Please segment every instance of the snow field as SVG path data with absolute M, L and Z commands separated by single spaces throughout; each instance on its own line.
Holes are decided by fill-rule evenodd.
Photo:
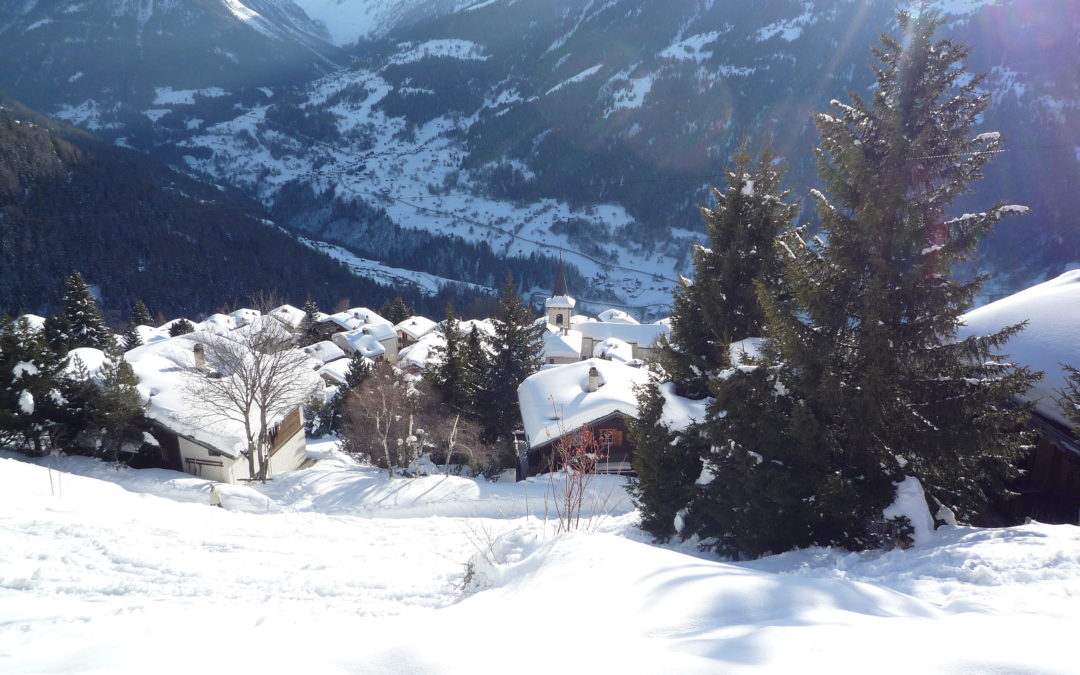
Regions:
M 856 553 L 819 549 L 793 552 L 749 563 L 730 564 L 695 555 L 693 542 L 663 548 L 645 544 L 632 509 L 622 501 L 604 510 L 611 516 L 586 522 L 588 532 L 554 536 L 551 521 L 523 515 L 536 510 L 548 482 L 492 483 L 442 476 L 390 480 L 383 473 L 347 462 L 327 444 L 314 444 L 313 454 L 325 458 L 312 469 L 281 475 L 265 487 L 221 486 L 225 510 L 208 506 L 208 482 L 179 472 L 120 470 L 86 458 L 26 459 L 0 452 L 0 673 L 186 673 L 196 671 L 367 673 L 625 672 L 632 673 L 852 672 L 1075 673 L 1071 639 L 1080 610 L 1080 527 L 1035 525 L 996 530 L 947 527 L 910 551 Z M 614 484 L 607 478 L 595 484 L 598 497 Z

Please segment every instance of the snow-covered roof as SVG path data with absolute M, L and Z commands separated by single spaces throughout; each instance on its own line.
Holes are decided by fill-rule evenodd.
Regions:
M 139 338 L 142 344 L 147 344 L 167 339 L 170 337 L 167 330 L 143 325 L 135 326 L 135 331 Z
M 637 325 L 641 323 L 626 312 L 622 310 L 611 308 L 599 313 L 598 317 L 601 322 L 629 324 Z
M 469 335 L 474 327 L 477 328 L 480 335 L 495 336 L 495 329 L 490 319 L 479 320 L 474 319 L 472 320 L 459 321 L 459 327 L 463 334 Z
M 634 386 L 648 381 L 651 374 L 646 370 L 600 359 L 589 360 L 544 369 L 526 379 L 518 388 L 519 402 L 526 434 L 530 447 L 537 447 L 576 430 L 582 425 L 615 413 L 622 413 L 631 417 L 637 417 L 637 403 Z M 589 370 L 595 366 L 604 384 L 594 392 L 588 392 Z
M 579 358 L 581 354 L 582 335 L 579 331 L 569 330 L 564 334 L 560 328 L 552 324 L 546 324 L 546 329 L 543 334 L 543 358 Z
M 348 375 L 351 369 L 352 360 L 348 358 L 341 358 L 328 362 L 318 370 L 318 374 L 324 376 L 328 377 L 340 384 L 345 384 Z M 366 359 L 370 365 L 372 363 L 370 359 Z
M 445 346 L 445 339 L 440 331 L 431 331 L 414 344 L 402 350 L 398 355 L 398 368 L 424 370 L 440 361 L 436 353 L 436 348 Z
M 29 329 L 34 332 L 41 332 L 44 328 L 45 318 L 38 315 L 30 314 L 23 314 L 18 317 L 17 321 L 25 321 Z
M 595 344 L 592 356 L 599 358 L 603 358 L 623 363 L 627 363 L 634 359 L 633 354 L 633 347 L 628 343 L 617 338 L 609 338 Z
M 208 338 L 205 334 L 193 333 L 140 346 L 126 353 L 125 359 L 131 366 L 139 382 L 137 387 L 146 407 L 146 416 L 177 434 L 209 447 L 231 458 L 239 458 L 246 446 L 245 432 L 240 421 L 211 414 L 210 408 L 193 399 L 187 391 L 188 378 L 195 376 L 193 345 Z M 314 370 L 297 372 L 297 377 L 310 378 L 313 389 L 320 382 Z M 281 418 L 270 419 L 270 425 L 279 423 Z M 252 422 L 258 426 L 257 418 Z
M 574 308 L 576 304 L 576 300 L 572 297 L 563 295 L 549 297 L 545 302 L 545 308 L 566 309 L 570 309 Z
M 394 328 L 397 332 L 402 333 L 414 340 L 418 340 L 425 335 L 435 329 L 437 322 L 422 316 L 412 316 L 397 324 Z
M 1067 364 L 1080 368 L 1080 270 L 1073 270 L 1053 279 L 969 312 L 963 317 L 964 325 L 959 328 L 960 336 L 985 335 L 1025 320 L 1029 323 L 1024 330 L 1013 337 L 1003 348 L 1012 361 L 1045 372 L 1044 376 L 1029 389 L 1026 398 L 1035 402 L 1038 412 L 1067 426 L 1068 422 L 1056 401 L 1058 397 L 1057 390 L 1065 386 L 1067 377 L 1060 364 Z
M 593 323 L 598 322 L 596 318 L 585 315 L 578 314 L 571 316 L 571 327 L 576 328 L 578 327 L 578 324 L 585 323 Z
M 167 337 L 170 331 L 174 325 L 181 321 L 186 321 L 194 326 L 198 323 L 182 317 L 181 317 L 168 321 L 157 328 L 157 330 Z
M 380 341 L 392 340 L 397 341 L 397 334 L 393 325 L 386 323 L 376 323 L 365 324 L 358 329 L 364 333 L 371 336 Z
M 670 327 L 662 324 L 633 324 L 601 322 L 579 324 L 578 328 L 584 337 L 596 340 L 605 340 L 611 338 L 617 338 L 625 342 L 636 344 L 640 347 L 650 347 L 654 345 L 659 337 L 670 333 Z
M 68 353 L 68 362 L 65 372 L 73 375 L 76 364 L 76 359 L 81 362 L 91 377 L 96 376 L 104 363 L 106 356 L 102 350 L 94 348 L 83 347 L 70 350 Z
M 339 346 L 328 340 L 326 340 L 308 346 L 303 348 L 303 351 L 310 356 L 320 361 L 325 364 L 338 359 L 344 358 L 346 354 Z
M 357 352 L 366 357 L 374 359 L 385 354 L 386 350 L 377 337 L 366 332 L 364 327 L 337 333 L 332 336 L 332 342 L 348 353 Z
M 305 313 L 303 310 L 288 304 L 284 304 L 268 312 L 268 314 L 286 326 L 293 329 L 299 328 L 304 319 Z
M 363 307 L 356 307 L 320 318 L 319 321 L 331 321 L 340 326 L 347 331 L 351 331 L 366 325 L 384 324 L 389 327 L 393 332 L 393 325 L 387 320 L 370 309 Z
M 243 325 L 249 323 L 262 315 L 262 311 L 250 308 L 241 308 L 229 313 L 229 316 L 235 319 L 238 325 Z
M 233 330 L 241 324 L 235 317 L 228 315 L 219 313 L 215 313 L 193 327 L 197 330 L 203 330 L 221 333 L 221 332 Z

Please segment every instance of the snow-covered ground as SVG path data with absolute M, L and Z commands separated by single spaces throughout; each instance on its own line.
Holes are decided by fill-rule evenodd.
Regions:
M 83 457 L 33 461 L 0 452 L 0 673 L 110 673 L 253 672 L 276 673 L 579 673 L 855 672 L 1076 673 L 1071 638 L 1080 617 L 1080 527 L 1033 525 L 999 530 L 948 528 L 912 551 L 856 554 L 815 548 L 735 565 L 694 554 L 693 546 L 655 547 L 634 527 L 635 515 L 625 499 L 609 499 L 619 479 L 601 479 L 590 497 L 608 515 L 587 521 L 588 532 L 557 537 L 543 514 L 549 482 L 488 483 L 450 476 L 392 480 L 316 446 L 325 459 L 311 469 L 279 476 L 266 487 L 223 486 L 224 510 L 208 506 L 208 482 L 176 472 L 119 470 Z

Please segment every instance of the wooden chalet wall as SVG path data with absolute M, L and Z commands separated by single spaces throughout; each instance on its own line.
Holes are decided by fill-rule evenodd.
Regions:
M 630 468 L 634 449 L 634 445 L 630 440 L 627 424 L 628 417 L 620 413 L 615 413 L 591 422 L 586 426 L 596 439 L 611 439 L 606 463 L 612 466 L 606 473 L 631 473 Z M 556 444 L 563 438 L 579 432 L 581 427 L 569 430 L 565 436 L 539 446 L 528 451 L 526 475 L 530 476 L 549 471 L 553 468 L 557 468 L 554 458 Z

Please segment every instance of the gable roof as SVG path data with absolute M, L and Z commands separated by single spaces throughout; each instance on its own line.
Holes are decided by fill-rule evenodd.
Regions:
M 1041 414 L 1059 423 L 1070 426 L 1057 402 L 1057 390 L 1065 386 L 1067 378 L 1062 363 L 1080 367 L 1080 270 L 1074 270 L 1048 281 L 971 311 L 962 317 L 964 324 L 957 330 L 960 336 L 985 335 L 1023 321 L 1028 321 L 1027 327 L 1008 342 L 1003 348 L 1012 361 L 1046 373 L 1028 391 L 1024 399 L 1036 402 L 1036 410 Z
M 412 316 L 399 323 L 394 327 L 396 331 L 404 334 L 416 341 L 434 329 L 438 324 L 434 321 L 422 316 Z
M 526 434 L 530 448 L 538 447 L 577 430 L 580 426 L 616 413 L 636 418 L 638 411 L 634 386 L 647 382 L 652 375 L 646 370 L 600 359 L 590 359 L 583 361 L 544 369 L 526 379 L 518 388 L 519 402 Z M 588 392 L 589 370 L 595 367 L 599 373 L 603 385 L 595 392 Z
M 670 326 L 663 324 L 640 324 L 597 322 L 589 322 L 576 325 L 584 337 L 602 341 L 611 338 L 616 338 L 625 342 L 636 344 L 640 347 L 653 347 L 661 335 L 667 335 L 670 331 Z

